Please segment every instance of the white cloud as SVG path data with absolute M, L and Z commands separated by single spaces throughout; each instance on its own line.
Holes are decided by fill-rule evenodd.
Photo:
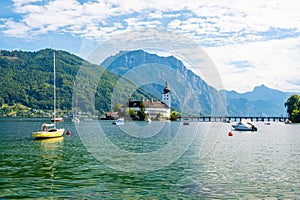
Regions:
M 168 14 L 164 13 L 163 16 L 163 17 L 168 18 L 178 18 L 182 15 L 180 13 L 174 14 Z
M 176 29 L 180 27 L 182 23 L 182 21 L 177 19 L 176 19 L 172 21 L 168 24 L 168 27 L 172 29 Z
M 171 29 L 175 29 L 191 35 L 191 36 L 203 34 L 211 38 L 222 36 L 224 42 L 240 42 L 258 39 L 262 37 L 254 37 L 264 32 L 268 32 L 271 28 L 290 29 L 292 32 L 299 31 L 300 23 L 300 17 L 298 13 L 300 9 L 300 4 L 296 1 L 280 1 L 274 0 L 267 3 L 259 1 L 251 1 L 246 4 L 234 1 L 221 1 L 217 2 L 188 0 L 183 2 L 174 0 L 170 1 L 153 0 L 152 2 L 135 0 L 131 1 L 111 0 L 81 3 L 75 0 L 55 0 L 42 4 L 43 1 L 38 0 L 14 1 L 15 12 L 21 14 L 21 20 L 15 22 L 23 27 L 28 26 L 28 32 L 35 34 L 33 35 L 43 34 L 52 31 L 62 32 L 75 30 L 74 34 L 85 36 L 84 32 L 87 24 L 94 26 L 114 26 L 114 23 L 108 22 L 119 18 L 120 23 L 134 18 L 138 26 L 128 23 L 128 27 L 122 27 L 124 30 L 148 25 L 151 27 L 167 27 Z M 19 27 L 6 25 L 6 29 L 12 31 L 4 31 L 14 37 L 14 29 Z M 148 23 L 154 19 L 158 19 L 161 23 Z M 164 20 L 169 17 L 171 20 Z M 81 33 L 79 27 L 81 27 Z M 32 34 L 26 34 L 27 36 Z
M 39 0 L 13 0 L 13 10 L 19 16 L 0 20 L 0 31 L 10 37 L 29 38 L 33 39 L 41 35 L 51 33 L 67 33 L 91 40 L 101 41 L 109 38 L 113 35 L 143 28 L 165 28 L 187 36 L 198 42 L 208 50 L 220 71 L 226 87 L 242 91 L 248 90 L 262 81 L 267 85 L 288 90 L 296 89 L 300 91 L 299 86 L 291 83 L 297 83 L 299 74 L 294 69 L 300 66 L 299 53 L 300 17 L 299 13 L 300 7 L 300 2 L 293 0 L 272 0 L 268 1 L 252 0 L 247 2 L 230 0 L 215 1 L 205 0 L 188 0 L 184 1 L 172 0 L 168 1 L 154 0 L 134 0 L 130 1 L 116 0 L 108 0 L 88 1 L 81 3 L 77 0 L 53 0 L 49 1 Z M 246 67 L 242 69 L 237 69 L 234 64 L 246 63 L 255 67 Z M 238 71 L 240 75 L 235 75 Z
M 41 2 L 44 0 L 13 0 L 13 3 L 18 7 L 22 6 L 23 5 L 29 4 L 32 3 Z
M 149 18 L 163 18 L 163 16 L 161 12 L 154 12 L 156 13 L 152 13 L 148 14 Z
M 281 40 L 274 40 L 268 41 L 247 43 L 243 44 L 231 45 L 220 47 L 210 47 L 205 49 L 214 62 L 221 76 L 225 88 L 231 89 L 242 92 L 252 90 L 254 86 L 264 84 L 270 87 L 277 88 L 287 91 L 300 91 L 300 85 L 296 85 L 286 80 L 299 80 L 300 74 L 300 70 L 298 70 L 300 61 L 299 54 L 300 56 L 300 50 L 299 46 L 300 42 L 300 37 L 296 38 Z M 241 68 L 237 67 L 238 64 L 242 65 L 242 62 L 247 62 L 251 67 L 242 68 L 243 72 L 241 74 Z
M 30 30 L 30 28 L 22 23 L 16 22 L 11 20 L 7 20 L 9 21 L 6 21 L 5 26 L 11 27 L 9 28 L 11 29 L 4 30 L 3 33 L 9 35 L 14 35 L 16 37 L 29 37 L 28 33 Z

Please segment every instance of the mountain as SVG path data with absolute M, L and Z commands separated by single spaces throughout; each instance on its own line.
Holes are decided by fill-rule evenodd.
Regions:
M 43 111 L 53 110 L 53 49 L 46 49 L 35 52 L 15 51 L 10 51 L 0 50 L 0 89 L 0 106 L 6 104 L 11 105 L 20 104 L 31 108 L 45 110 Z M 112 73 L 96 65 L 90 63 L 76 56 L 64 51 L 55 50 L 56 58 L 56 75 L 57 97 L 57 104 L 60 109 L 70 112 L 72 108 L 72 96 L 75 78 L 76 78 L 79 68 L 83 66 L 87 68 L 91 68 L 101 70 L 103 71 L 102 77 L 99 77 L 99 81 L 97 84 L 97 89 L 94 95 L 95 99 L 94 107 L 100 114 L 107 111 L 112 110 L 111 97 L 116 84 L 120 78 L 120 76 Z M 139 88 L 132 95 L 136 98 L 153 98 L 151 95 Z M 125 81 L 121 87 L 123 92 L 125 93 L 132 88 L 137 88 L 129 81 Z M 88 91 L 83 90 L 79 92 L 78 98 L 84 99 L 93 97 L 88 97 Z M 89 77 L 83 78 L 82 82 L 89 83 Z M 0 115 L 8 114 L 2 109 L 0 109 Z M 85 108 L 88 110 L 81 110 L 84 111 L 89 111 L 90 108 Z
M 122 51 L 108 58 L 100 64 L 102 66 L 114 73 L 127 77 L 148 92 L 160 99 L 161 99 L 162 91 L 167 81 L 171 89 L 172 99 L 172 107 L 184 115 L 193 115 L 197 116 L 202 115 L 225 115 L 225 108 L 224 99 L 220 92 L 219 92 L 214 88 L 210 86 L 200 77 L 196 75 L 190 70 L 179 60 L 173 56 L 163 57 L 155 54 L 151 54 L 141 50 L 136 50 L 134 51 Z
M 72 108 L 72 96 L 75 80 L 78 75 L 78 71 L 82 66 L 93 69 L 99 70 L 103 73 L 96 84 L 96 91 L 93 95 L 88 88 L 79 91 L 76 98 L 83 101 L 96 99 L 93 105 L 81 105 L 81 111 L 91 111 L 95 108 L 99 114 L 111 110 L 115 103 L 123 104 L 127 100 L 129 96 L 134 99 L 147 99 L 151 100 L 156 98 L 161 99 L 162 91 L 168 81 L 172 96 L 172 107 L 184 115 L 188 114 L 197 116 L 202 115 L 228 115 L 235 116 L 239 115 L 246 116 L 277 116 L 286 115 L 284 103 L 292 93 L 277 90 L 269 88 L 263 85 L 255 87 L 253 91 L 244 93 L 238 93 L 234 91 L 218 91 L 214 88 L 210 86 L 200 77 L 187 68 L 181 61 L 172 56 L 164 57 L 138 50 L 129 52 L 123 51 L 106 59 L 100 66 L 92 64 L 76 56 L 64 51 L 55 50 L 56 54 L 57 90 L 57 103 L 60 109 L 70 112 Z M 36 52 L 14 51 L 0 50 L 0 107 L 0 115 L 5 115 L 13 104 L 19 109 L 27 110 L 31 108 L 45 110 L 43 111 L 53 110 L 53 49 L 44 49 Z M 80 84 L 89 88 L 91 76 L 96 74 L 83 77 Z M 115 96 L 121 96 L 121 99 L 114 100 Z
M 172 107 L 177 110 L 187 114 L 198 115 L 209 115 L 248 116 L 277 116 L 286 115 L 284 104 L 287 99 L 292 93 L 284 92 L 269 88 L 263 85 L 255 87 L 253 91 L 241 94 L 234 91 L 225 91 L 227 90 L 218 91 L 209 85 L 200 77 L 187 68 L 181 61 L 172 56 L 165 57 L 151 54 L 141 50 L 133 51 L 122 51 L 117 54 L 110 57 L 100 64 L 112 72 L 124 76 L 128 74 L 133 74 L 131 78 L 136 80 L 139 84 L 144 86 L 141 87 L 156 97 L 160 98 L 164 86 L 164 82 L 168 81 L 170 87 L 172 92 Z M 152 82 L 156 83 L 142 85 L 143 83 Z M 142 81 L 135 77 L 141 77 Z M 146 79 L 149 77 L 153 78 L 150 80 Z M 132 71 L 137 71 L 136 73 L 132 73 Z M 177 72 L 174 74 L 172 70 Z
M 269 88 L 264 85 L 254 87 L 253 91 L 244 93 L 238 93 L 234 91 L 227 91 L 225 90 L 221 91 L 226 97 L 227 102 L 227 106 L 229 115 L 233 115 L 252 116 L 277 116 L 286 115 L 286 108 L 283 106 L 286 101 L 293 93 L 289 92 L 285 92 Z

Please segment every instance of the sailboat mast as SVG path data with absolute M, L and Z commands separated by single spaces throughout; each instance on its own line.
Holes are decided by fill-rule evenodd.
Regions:
M 54 122 L 55 124 L 56 114 L 56 76 L 55 61 L 55 52 L 54 50 L 53 57 L 53 66 L 54 70 L 53 68 L 54 76 Z

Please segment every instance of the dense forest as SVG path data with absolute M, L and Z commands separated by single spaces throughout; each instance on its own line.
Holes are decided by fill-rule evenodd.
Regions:
M 49 111 L 53 110 L 53 53 L 55 50 L 56 60 L 55 58 L 56 69 L 57 107 L 65 113 L 71 112 L 72 106 L 72 96 L 74 84 L 78 70 L 81 66 L 99 69 L 99 66 L 90 63 L 76 56 L 64 51 L 49 49 L 45 49 L 36 52 L 10 51 L 0 50 L 0 88 L 0 102 L 1 110 L 0 115 L 7 114 L 5 111 L 9 108 L 13 107 L 24 108 L 26 111 L 31 109 L 38 110 Z M 107 111 L 111 110 L 111 96 L 115 86 L 120 78 L 119 76 L 101 68 L 104 71 L 97 85 L 97 91 L 95 95 L 95 108 L 98 114 L 102 114 Z M 134 98 L 138 99 L 145 98 L 153 98 L 152 96 L 141 89 L 137 89 L 134 93 L 124 94 L 125 95 L 130 95 Z M 130 91 L 130 89 L 135 88 L 129 80 L 121 87 L 124 87 L 124 93 Z M 87 98 L 84 92 L 81 92 L 82 98 Z

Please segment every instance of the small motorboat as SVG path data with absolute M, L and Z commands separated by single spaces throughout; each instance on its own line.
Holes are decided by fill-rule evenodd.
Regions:
M 63 122 L 63 118 L 61 117 L 54 117 L 56 118 L 52 118 L 51 121 L 52 122 Z
M 231 126 L 236 130 L 241 131 L 257 131 L 257 126 L 256 128 L 253 124 L 246 120 L 241 120 L 243 121 L 240 121 L 236 124 Z
M 146 122 L 151 123 L 152 122 L 151 118 L 147 118 Z
M 184 120 L 183 123 L 183 125 L 189 125 L 189 120 Z
M 226 123 L 231 123 L 231 120 L 230 119 L 226 120 L 228 119 L 223 119 L 223 122 Z
M 292 121 L 288 119 L 286 119 L 285 122 L 285 124 L 292 124 Z
M 72 119 L 72 121 L 74 124 L 78 124 L 82 123 L 79 118 L 75 117 Z
M 65 130 L 66 129 L 61 128 L 61 129 L 56 128 L 55 124 L 48 124 L 44 123 L 42 126 L 40 131 L 34 132 L 33 131 L 32 135 L 35 139 L 39 139 L 52 138 L 61 137 L 63 134 Z
M 120 118 L 118 119 L 111 124 L 118 125 L 124 125 L 124 118 Z

